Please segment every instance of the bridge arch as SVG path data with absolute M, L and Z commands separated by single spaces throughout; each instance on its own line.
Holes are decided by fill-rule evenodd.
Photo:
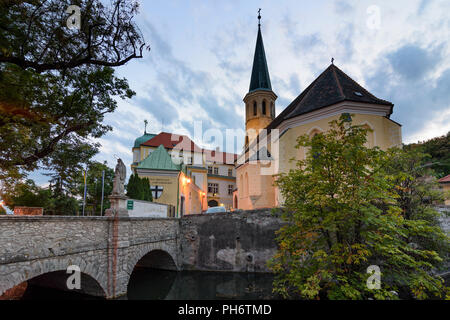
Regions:
M 99 265 L 88 263 L 81 258 L 69 258 L 62 258 L 38 260 L 24 263 L 14 264 L 14 271 L 2 277 L 2 281 L 0 281 L 0 296 L 8 290 L 13 288 L 25 282 L 32 281 L 40 281 L 38 279 L 46 276 L 59 277 L 59 285 L 58 289 L 64 289 L 63 285 L 70 275 L 66 273 L 68 267 L 74 265 L 80 267 L 81 277 L 81 290 L 75 291 L 96 296 L 107 297 L 107 281 L 106 276 L 102 275 L 99 269 Z M 54 285 L 58 281 L 54 278 Z
M 174 249 L 164 243 L 161 243 L 156 245 L 153 243 L 150 243 L 141 245 L 136 248 L 133 248 L 132 252 L 134 252 L 129 255 L 128 272 L 129 277 L 135 268 L 138 264 L 143 262 L 145 266 L 152 266 L 152 264 L 156 267 L 165 269 L 170 270 L 180 270 L 179 265 L 176 259 L 177 255 Z
M 129 255 L 129 260 L 127 274 L 127 282 L 126 284 L 128 288 L 130 280 L 132 274 L 136 267 L 140 265 L 144 267 L 156 268 L 176 271 L 180 270 L 179 264 L 175 258 L 177 255 L 173 248 L 168 245 L 164 243 L 157 244 L 153 243 L 149 243 L 134 247 Z

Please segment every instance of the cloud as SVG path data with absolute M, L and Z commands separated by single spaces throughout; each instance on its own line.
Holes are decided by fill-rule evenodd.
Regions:
M 433 1 L 434 0 L 421 0 L 418 7 L 417 12 L 418 15 L 422 15 L 427 8 Z
M 342 0 L 338 0 L 334 2 L 334 9 L 337 14 L 346 14 L 351 13 L 354 9 L 354 7 L 347 1 Z
M 395 51 L 387 55 L 387 58 L 395 73 L 399 74 L 404 80 L 415 80 L 422 79 L 435 69 L 442 59 L 442 45 L 433 50 L 427 50 L 413 44 L 406 44 Z
M 384 54 L 373 69 L 374 73 L 365 78 L 368 86 L 375 95 L 391 101 L 395 104 L 393 119 L 403 124 L 403 135 L 405 142 L 423 140 L 427 137 L 445 134 L 448 130 L 448 126 L 441 120 L 446 118 L 450 109 L 450 68 L 445 69 L 436 76 L 436 68 L 443 63 L 442 46 L 424 49 L 414 44 L 407 44 L 395 50 Z

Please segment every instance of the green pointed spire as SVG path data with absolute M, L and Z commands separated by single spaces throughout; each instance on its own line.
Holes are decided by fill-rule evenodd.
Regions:
M 256 45 L 254 57 L 253 66 L 250 85 L 249 92 L 257 90 L 272 90 L 268 68 L 265 53 L 261 31 L 260 22 L 258 25 L 258 32 Z M 260 14 L 257 18 L 260 19 Z

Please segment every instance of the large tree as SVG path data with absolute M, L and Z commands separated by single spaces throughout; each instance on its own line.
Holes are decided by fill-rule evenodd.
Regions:
M 285 210 L 283 216 L 287 223 L 279 232 L 278 237 L 280 247 L 271 265 L 276 275 L 275 290 L 285 296 L 292 295 L 310 299 L 324 298 L 331 299 L 382 299 L 399 297 L 393 292 L 399 293 L 404 289 L 414 297 L 423 299 L 432 296 L 442 297 L 443 291 L 443 280 L 434 276 L 430 272 L 443 260 L 436 251 L 427 247 L 415 245 L 409 242 L 416 237 L 429 240 L 446 238 L 442 231 L 429 221 L 419 218 L 409 219 L 398 204 L 398 195 L 395 190 L 397 175 L 388 173 L 385 168 L 390 161 L 389 156 L 378 148 L 365 148 L 367 129 L 351 124 L 351 118 L 342 116 L 340 120 L 330 122 L 331 129 L 312 138 L 306 135 L 299 137 L 297 147 L 306 147 L 309 151 L 305 160 L 298 161 L 296 169 L 278 177 L 277 183 L 284 198 Z M 369 276 L 367 272 L 369 266 L 377 266 L 381 271 L 381 285 L 379 289 L 366 284 Z
M 23 1 L 2 1 L 0 5 L 0 176 L 5 177 L 18 177 L 22 172 L 36 169 L 41 165 L 47 165 L 53 161 L 52 157 L 64 145 L 71 145 L 75 155 L 89 145 L 94 151 L 98 147 L 92 140 L 100 137 L 113 128 L 103 123 L 105 114 L 113 112 L 118 105 L 114 97 L 129 98 L 134 95 L 126 80 L 116 77 L 113 68 L 124 64 L 133 59 L 142 57 L 144 43 L 141 33 L 133 21 L 138 9 L 136 2 L 128 0 L 113 0 L 111 7 L 106 7 L 101 0 L 85 0 L 73 1 L 55 0 L 39 1 L 35 0 Z M 71 5 L 78 5 L 81 10 L 81 22 L 80 29 L 69 29 L 65 23 L 73 12 L 66 13 L 66 9 Z

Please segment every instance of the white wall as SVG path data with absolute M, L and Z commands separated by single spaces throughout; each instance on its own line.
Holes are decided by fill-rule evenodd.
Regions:
M 134 202 L 133 210 L 128 210 L 129 217 L 160 217 L 164 218 L 168 217 L 168 207 L 167 205 L 144 201 L 139 200 L 129 199 Z

